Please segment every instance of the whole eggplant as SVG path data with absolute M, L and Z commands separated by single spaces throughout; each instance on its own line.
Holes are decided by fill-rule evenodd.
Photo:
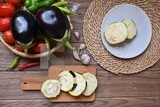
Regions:
M 36 15 L 36 20 L 41 32 L 46 36 L 54 40 L 55 39 L 59 39 L 63 38 L 64 35 L 66 30 L 68 29 L 68 30 L 70 29 L 70 25 L 68 20 L 65 14 L 62 13 L 61 10 L 60 11 L 57 7 L 53 6 L 48 6 L 50 7 L 45 7 L 40 9 Z
M 15 40 L 19 45 L 25 49 L 27 49 L 33 46 L 36 40 L 37 36 L 37 24 L 35 18 L 30 13 L 26 11 L 21 10 L 19 11 L 18 11 L 12 16 L 11 21 L 11 29 L 13 36 Z
M 74 49 L 70 43 L 69 42 L 71 29 L 70 28 L 70 24 L 66 15 L 58 8 L 54 6 L 48 6 L 50 7 L 45 7 L 40 9 L 37 13 L 36 16 L 36 20 L 39 27 L 39 31 L 50 40 L 53 41 L 60 42 L 67 46 L 68 48 L 72 50 Z

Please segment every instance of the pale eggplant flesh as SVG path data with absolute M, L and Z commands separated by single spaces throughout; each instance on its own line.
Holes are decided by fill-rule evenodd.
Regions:
M 67 92 L 73 89 L 74 85 L 74 78 L 75 78 L 73 74 L 71 72 L 73 71 L 69 71 L 65 70 L 67 71 L 63 71 L 57 76 L 59 76 L 59 80 L 61 84 L 61 90 Z
M 69 90 L 69 94 L 73 96 L 77 96 L 81 95 L 84 90 L 85 90 L 86 86 L 86 81 L 84 77 L 80 74 L 76 72 L 74 72 L 76 76 L 75 78 L 75 82 L 77 85 L 73 87 L 75 88 L 70 91 Z
M 41 91 L 46 98 L 53 98 L 57 97 L 60 93 L 61 84 L 60 83 L 58 80 L 49 79 L 47 80 L 43 83 L 41 87 Z
M 135 25 L 134 21 L 129 19 L 125 19 L 124 21 L 123 19 L 123 23 L 127 26 L 128 34 L 127 39 L 131 39 L 130 40 L 132 39 L 136 36 L 137 32 L 136 23 Z
M 117 23 L 112 23 L 107 26 L 105 33 L 105 35 L 104 35 L 106 40 L 108 43 L 113 45 L 118 44 L 124 42 L 127 38 L 128 34 L 126 25 L 124 23 L 120 22 L 115 22 Z
M 98 82 L 96 76 L 91 73 L 87 72 L 85 73 L 83 73 L 83 77 L 84 77 L 87 83 L 86 88 L 83 92 L 84 97 L 85 96 L 89 96 L 92 95 L 95 91 L 98 85 Z

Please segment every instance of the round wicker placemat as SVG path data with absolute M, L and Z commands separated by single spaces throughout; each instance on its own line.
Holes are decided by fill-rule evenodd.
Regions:
M 130 74 L 137 73 L 144 70 L 149 67 L 156 63 L 160 58 L 160 17 L 157 12 L 153 9 L 152 5 L 145 0 L 93 0 L 87 11 L 85 16 L 84 19 L 83 31 L 85 42 L 89 51 L 98 64 L 104 68 L 105 69 L 113 73 L 117 74 L 121 73 L 122 74 Z M 117 5 L 124 4 L 122 3 L 127 3 L 136 5 L 143 9 L 148 15 L 152 23 L 152 27 L 153 29 L 152 34 L 152 38 L 151 42 L 149 46 L 144 53 L 137 57 L 132 59 L 120 59 L 113 56 L 107 51 L 103 45 L 100 34 L 100 32 L 102 21 L 107 12 L 111 9 Z

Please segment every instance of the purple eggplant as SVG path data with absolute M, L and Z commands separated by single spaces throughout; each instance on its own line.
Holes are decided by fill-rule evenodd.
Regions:
M 33 46 L 36 40 L 37 36 L 37 31 L 38 29 L 36 21 L 32 15 L 33 14 L 28 13 L 30 12 L 24 11 L 20 10 L 22 11 L 18 11 L 12 16 L 11 21 L 11 29 L 13 36 L 15 40 L 19 45 L 25 49 L 28 49 Z
M 66 15 L 58 8 L 54 6 L 50 6 L 48 7 L 44 7 L 39 10 L 36 15 L 36 19 L 39 29 L 40 32 L 50 40 L 62 43 L 66 45 L 66 46 L 72 50 L 74 49 L 69 42 L 71 29 L 70 28 L 70 24 Z

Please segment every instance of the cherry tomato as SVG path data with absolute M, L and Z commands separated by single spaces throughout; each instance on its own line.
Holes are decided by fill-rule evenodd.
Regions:
M 15 44 L 15 49 L 19 51 L 24 51 L 24 49 L 17 44 Z
M 21 0 L 8 0 L 8 2 L 14 6 L 20 6 L 22 2 Z
M 5 42 L 11 44 L 15 43 L 15 41 L 12 34 L 10 30 L 8 30 L 4 32 L 4 38 Z
M 5 31 L 10 29 L 10 18 L 6 17 L 7 18 L 0 18 L 0 31 Z M 1 12 L 0 11 L 0 13 L 1 13 Z
M 34 51 L 38 53 L 41 53 L 45 51 L 46 49 L 45 43 L 42 41 L 38 41 L 33 48 Z
M 10 17 L 14 14 L 16 10 L 14 6 L 8 3 L 9 4 L 0 4 L 0 17 Z

